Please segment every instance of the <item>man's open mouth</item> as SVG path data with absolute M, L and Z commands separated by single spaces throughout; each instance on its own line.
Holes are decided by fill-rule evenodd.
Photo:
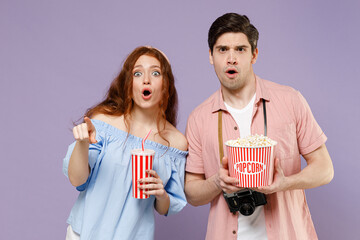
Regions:
M 225 72 L 226 76 L 231 79 L 236 78 L 236 77 L 238 74 L 238 72 L 236 68 L 228 68 Z
M 239 73 L 234 69 L 229 69 L 225 72 L 232 75 L 233 74 Z

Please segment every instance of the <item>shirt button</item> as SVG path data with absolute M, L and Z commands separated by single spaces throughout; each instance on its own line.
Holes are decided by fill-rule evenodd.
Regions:
M 238 129 L 236 125 L 234 128 L 234 130 L 237 130 Z
M 235 234 L 236 234 L 236 231 L 234 229 L 232 233 Z

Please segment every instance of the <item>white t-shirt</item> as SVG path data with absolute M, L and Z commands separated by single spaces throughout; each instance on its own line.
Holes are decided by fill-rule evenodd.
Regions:
M 265 222 L 265 218 L 263 206 L 257 206 L 253 214 L 249 216 L 245 216 L 239 213 L 238 220 L 238 230 L 237 239 L 252 240 L 268 240 L 267 235 Z M 251 125 L 253 109 L 254 104 L 256 96 L 255 94 L 248 105 L 242 109 L 233 108 L 224 102 L 227 109 L 232 116 L 236 122 L 238 126 L 241 138 L 251 135 Z

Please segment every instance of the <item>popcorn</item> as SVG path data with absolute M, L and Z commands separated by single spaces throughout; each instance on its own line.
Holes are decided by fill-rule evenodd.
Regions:
M 251 135 L 245 138 L 239 138 L 235 140 L 228 140 L 225 144 L 232 147 L 258 147 L 271 146 L 276 145 L 276 141 L 272 140 L 266 136 L 255 134 L 256 135 Z
M 245 138 L 239 138 L 235 140 L 230 140 L 225 143 L 228 156 L 228 166 L 230 176 L 237 179 L 239 181 L 235 184 L 240 187 L 258 187 L 270 185 L 273 181 L 274 165 L 274 149 L 277 142 L 265 136 L 255 134 L 257 135 L 252 135 Z

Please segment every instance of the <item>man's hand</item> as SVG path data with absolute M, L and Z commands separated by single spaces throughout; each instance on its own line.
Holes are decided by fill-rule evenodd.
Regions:
M 229 176 L 228 163 L 228 159 L 227 157 L 223 157 L 222 162 L 222 166 L 220 166 L 220 168 L 218 172 L 218 180 L 216 181 L 218 185 L 222 190 L 223 191 L 227 193 L 231 193 L 236 192 L 242 189 L 244 189 L 236 186 L 236 185 L 238 182 L 239 181 L 235 178 Z
M 287 178 L 284 174 L 283 170 L 281 167 L 280 160 L 277 158 L 275 158 L 275 169 L 274 178 L 272 184 L 268 186 L 266 186 L 255 188 L 253 190 L 264 193 L 265 194 L 270 194 L 276 192 L 284 191 L 287 190 L 288 186 L 287 182 Z

